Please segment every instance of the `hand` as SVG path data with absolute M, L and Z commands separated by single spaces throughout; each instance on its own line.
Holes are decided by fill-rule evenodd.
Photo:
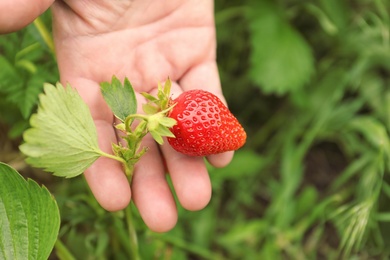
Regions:
M 132 0 L 134 1 L 120 0 L 115 1 L 101 0 L 92 1 L 69 0 L 55 1 L 52 6 L 54 39 L 62 84 L 69 83 L 77 89 L 90 108 L 98 133 L 100 148 L 106 152 L 111 152 L 111 142 L 118 142 L 118 134 L 113 126 L 116 120 L 100 94 L 99 82 L 110 81 L 113 74 L 122 79 L 128 77 L 137 93 L 139 103 L 145 102 L 140 92 L 156 93 L 157 82 L 166 80 L 169 75 L 173 83 L 172 92 L 173 98 L 183 91 L 195 88 L 202 88 L 215 93 L 223 100 L 216 62 L 216 45 L 213 15 L 213 1 L 180 0 L 174 1 Z M 173 228 L 177 220 L 177 211 L 174 199 L 165 178 L 165 173 L 169 172 L 178 198 L 182 206 L 189 210 L 199 210 L 206 206 L 211 196 L 211 184 L 203 158 L 185 156 L 173 150 L 167 142 L 160 148 L 148 134 L 143 143 L 149 150 L 136 165 L 131 189 L 121 167 L 116 161 L 105 158 L 98 159 L 85 173 L 86 179 L 95 197 L 104 208 L 111 211 L 119 210 L 127 206 L 131 196 L 145 222 L 154 231 L 163 232 Z M 230 152 L 206 158 L 215 166 L 222 167 L 229 163 L 234 153 Z

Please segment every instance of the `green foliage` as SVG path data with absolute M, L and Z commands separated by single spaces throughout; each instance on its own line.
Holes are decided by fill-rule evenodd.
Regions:
M 221 11 L 216 14 L 218 28 L 220 73 L 230 107 L 244 121 L 244 126 L 249 129 L 248 148 L 258 151 L 262 165 L 257 190 L 240 189 L 260 199 L 249 205 L 262 205 L 255 211 L 260 218 L 248 222 L 236 221 L 239 225 L 231 237 L 238 238 L 241 229 L 244 242 L 247 238 L 254 244 L 243 250 L 230 244 L 234 258 L 244 258 L 248 255 L 256 255 L 254 247 L 261 248 L 256 254 L 266 259 L 276 259 L 284 257 L 290 259 L 335 258 L 338 254 L 346 258 L 351 255 L 366 255 L 383 258 L 388 256 L 388 237 L 382 228 L 388 229 L 387 222 L 378 222 L 377 216 L 383 216 L 383 221 L 387 221 L 389 195 L 384 187 L 388 187 L 389 157 L 389 148 L 388 57 L 389 38 L 387 33 L 390 29 L 389 16 L 384 10 L 389 10 L 389 5 L 383 1 L 375 1 L 370 4 L 360 0 L 354 6 L 341 1 L 320 1 L 316 3 L 307 3 L 295 1 L 277 2 L 259 1 L 241 5 L 220 1 Z M 297 45 L 287 54 L 275 52 L 275 48 Z M 226 25 L 230 35 L 235 35 L 235 44 L 230 43 L 227 36 Z M 289 72 L 302 70 L 294 75 L 299 81 L 289 78 Z M 277 99 L 269 94 L 284 94 Z M 284 88 L 275 82 L 285 82 Z M 284 64 L 276 69 L 273 64 Z M 255 97 L 256 88 L 262 89 Z M 333 241 L 325 240 L 331 235 Z M 298 52 L 302 53 L 289 61 Z M 305 64 L 297 65 L 305 60 Z M 258 66 L 264 62 L 264 67 Z
M 77 92 L 69 86 L 65 88 L 58 82 L 56 87 L 48 83 L 44 87 L 45 94 L 41 94 L 38 112 L 31 117 L 31 128 L 25 131 L 23 137 L 25 142 L 19 148 L 28 157 L 26 161 L 35 167 L 40 167 L 59 176 L 70 178 L 81 174 L 98 158 L 103 154 L 98 145 L 96 128 L 88 107 Z
M 54 82 L 58 80 L 58 73 L 56 63 L 52 51 L 48 45 L 48 39 L 44 39 L 42 32 L 50 30 L 46 28 L 50 25 L 51 16 L 48 11 L 38 21 L 19 32 L 7 35 L 0 35 L 0 100 L 0 122 L 13 125 L 8 134 L 13 138 L 19 137 L 28 126 L 28 122 L 30 115 L 34 112 L 38 100 L 38 96 L 42 91 L 43 82 Z M 40 30 L 36 30 L 39 25 Z
M 6 164 L 0 163 L 0 182 L 2 186 L 0 190 L 0 258 L 5 260 L 18 259 L 48 259 L 56 241 L 60 225 L 60 217 L 57 204 L 49 192 L 45 187 L 40 187 L 37 183 L 30 179 L 26 181 L 18 172 Z
M 107 82 L 101 83 L 101 91 L 105 100 L 115 115 L 123 122 L 124 122 L 127 116 L 133 114 L 137 113 L 137 102 L 134 91 L 129 80 L 125 78 L 123 86 L 119 79 L 114 76 L 112 79 L 111 83 Z
M 270 94 L 282 94 L 302 88 L 309 80 L 314 70 L 314 63 L 311 48 L 299 33 L 284 18 L 276 6 L 272 1 L 257 1 L 250 10 L 250 15 L 249 26 L 251 37 L 252 52 L 250 60 L 252 65 L 250 72 L 252 80 L 261 87 L 264 92 Z

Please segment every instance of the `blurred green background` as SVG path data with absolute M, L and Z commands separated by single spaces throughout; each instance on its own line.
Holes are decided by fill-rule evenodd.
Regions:
M 242 1 L 215 0 L 215 9 L 218 43 L 218 61 L 223 89 L 230 108 L 244 126 L 248 135 L 247 145 L 237 152 L 233 162 L 224 169 L 209 168 L 214 190 L 212 200 L 204 210 L 190 213 L 179 206 L 179 222 L 173 230 L 164 234 L 154 233 L 147 229 L 134 208 L 141 255 L 146 259 L 388 259 L 390 252 L 390 193 L 389 176 L 390 138 L 390 2 L 385 0 L 362 0 L 350 1 L 328 0 L 306 1 L 293 0 L 283 1 L 248 0 Z M 42 91 L 43 82 L 55 83 L 59 77 L 49 38 L 51 17 L 48 11 L 26 29 L 0 37 L 0 161 L 8 163 L 26 176 L 46 185 L 56 198 L 61 210 L 62 224 L 59 236 L 60 241 L 53 253 L 53 259 L 64 258 L 64 253 L 70 253 L 77 259 L 129 259 L 130 254 L 121 213 L 112 214 L 103 210 L 92 197 L 83 178 L 63 180 L 29 167 L 18 150 L 22 133 L 28 126 L 29 117 L 36 111 L 38 93 Z

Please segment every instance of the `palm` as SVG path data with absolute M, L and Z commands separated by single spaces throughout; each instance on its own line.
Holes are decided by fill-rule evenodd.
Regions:
M 72 12 L 63 11 L 62 4 L 55 3 L 54 13 L 58 14 L 55 18 L 56 39 L 60 69 L 65 66 L 61 63 L 66 63 L 68 73 L 73 73 L 72 77 L 77 76 L 99 81 L 106 80 L 114 74 L 129 77 L 134 84 L 136 89 L 142 91 L 149 91 L 155 86 L 157 81 L 170 76 L 173 81 L 181 80 L 189 70 L 196 66 L 200 66 L 206 63 L 215 63 L 215 45 L 214 28 L 211 2 L 207 2 L 207 6 L 193 8 L 200 5 L 186 1 L 182 5 L 161 3 L 164 8 L 155 7 L 155 2 L 153 10 L 147 10 L 147 6 L 156 1 L 140 1 L 143 8 L 135 9 L 138 1 L 132 1 L 130 7 L 123 6 L 121 10 L 116 10 L 116 14 L 110 14 L 112 6 L 108 6 L 106 10 L 101 10 L 102 17 L 96 16 L 90 18 L 88 13 L 83 17 L 83 12 L 89 11 L 83 6 L 76 6 L 78 15 Z M 85 1 L 69 1 L 80 5 Z M 117 0 L 112 5 L 118 4 Z M 181 12 L 177 8 L 183 9 Z
M 137 92 L 154 92 L 158 81 L 163 81 L 169 76 L 174 83 L 172 91 L 174 95 L 191 88 L 205 88 L 221 96 L 215 57 L 215 40 L 212 7 L 212 1 L 203 2 L 193 1 L 88 1 L 70 0 L 67 7 L 63 2 L 56 1 L 53 6 L 54 22 L 54 33 L 59 67 L 62 81 L 68 82 L 76 88 L 90 107 L 99 134 L 99 144 L 103 150 L 110 151 L 112 142 L 117 142 L 117 136 L 113 126 L 114 117 L 102 99 L 99 89 L 99 82 L 108 81 L 113 75 L 129 78 Z M 99 159 L 86 173 L 87 180 L 98 201 L 108 210 L 119 210 L 128 204 L 131 194 L 145 221 L 155 231 L 163 231 L 172 227 L 176 221 L 176 209 L 172 195 L 166 182 L 164 161 L 170 173 L 176 192 L 181 203 L 187 209 L 196 210 L 205 206 L 210 198 L 211 189 L 209 179 L 202 158 L 188 157 L 175 152 L 167 145 L 162 146 L 160 150 L 149 136 L 144 142 L 150 149 L 136 166 L 131 191 L 119 164 L 107 159 Z M 231 155 L 225 155 L 208 158 L 212 163 L 222 166 L 230 160 Z M 138 94 L 139 102 L 144 102 Z

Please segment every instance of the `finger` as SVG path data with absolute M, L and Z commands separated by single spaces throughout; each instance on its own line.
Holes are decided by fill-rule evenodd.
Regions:
M 129 186 L 128 181 L 123 171 L 122 165 L 119 162 L 109 158 L 101 157 L 85 171 L 85 177 L 90 187 L 90 188 L 96 199 L 102 207 L 109 211 L 115 211 L 123 209 L 129 204 L 131 196 L 130 186 Z M 111 124 L 105 121 L 100 120 L 95 122 L 98 135 L 98 141 L 100 149 L 105 152 L 112 154 L 111 144 L 117 142 L 115 132 Z
M 29 0 L 2 0 L 0 3 L 0 33 L 7 33 L 11 32 L 16 31 L 26 26 L 32 22 L 36 18 L 49 8 L 54 1 L 55 0 L 44 0 L 34 1 L 33 3 Z
M 200 89 L 208 91 L 216 95 L 226 104 L 226 101 L 224 97 L 221 89 L 221 85 L 219 77 L 217 65 L 214 60 L 209 60 L 192 68 L 182 77 L 178 83 L 185 92 L 192 89 Z
M 136 165 L 132 183 L 133 199 L 146 225 L 152 230 L 156 232 L 165 232 L 173 228 L 177 221 L 177 212 L 176 205 L 168 184 L 165 178 L 165 171 L 163 162 L 158 147 L 149 134 L 143 139 L 143 145 L 150 148 L 149 149 Z
M 168 184 L 165 178 L 165 167 L 159 150 L 155 142 L 149 134 L 143 138 L 141 147 L 147 147 L 148 150 L 135 165 L 134 173 L 132 183 L 133 199 L 146 225 L 152 230 L 156 232 L 165 232 L 173 228 L 177 221 L 177 211 L 174 199 Z M 147 102 L 144 97 L 138 93 L 136 93 L 138 103 L 137 112 L 138 113 L 142 114 L 142 105 Z M 126 142 L 122 139 L 119 141 L 125 146 Z M 133 124 L 134 128 L 138 123 L 137 119 Z M 118 137 L 120 137 L 122 133 L 117 133 Z
M 184 208 L 188 210 L 199 210 L 203 208 L 209 203 L 211 196 L 211 185 L 209 176 L 204 162 L 202 157 L 192 157 L 176 152 L 169 144 L 165 138 L 164 144 L 160 148 L 165 159 L 165 162 L 172 180 L 173 185 L 179 201 Z M 173 99 L 179 95 L 183 91 L 176 82 L 172 82 L 171 93 Z M 155 95 L 155 90 L 150 94 Z
M 211 60 L 194 67 L 188 71 L 186 75 L 180 80 L 180 85 L 183 90 L 198 89 L 202 89 L 211 92 L 216 95 L 226 104 L 226 101 L 223 95 L 221 88 L 221 84 L 219 78 L 218 69 L 215 61 Z M 213 166 L 218 167 L 224 167 L 230 163 L 233 157 L 234 152 L 227 152 L 225 153 L 208 156 L 207 159 Z
M 104 209 L 111 211 L 115 211 L 123 209 L 129 204 L 131 196 L 130 186 L 124 173 L 123 168 L 119 162 L 109 158 L 101 157 L 88 168 L 85 172 L 85 177 L 95 198 Z M 112 154 L 112 143 L 117 143 L 117 139 L 115 130 L 113 126 L 114 117 L 112 113 L 102 97 L 98 83 L 90 80 L 79 78 L 72 78 L 70 81 L 71 86 L 76 88 L 78 92 L 90 109 L 92 117 L 94 120 L 97 132 L 99 148 L 106 153 Z M 62 81 L 71 78 L 64 73 L 61 75 Z
M 211 184 L 207 169 L 203 160 L 203 157 L 192 157 L 176 152 L 165 139 L 165 144 L 161 147 L 172 182 L 179 201 L 185 209 L 194 211 L 204 208 L 209 202 L 211 198 Z
M 228 165 L 232 160 L 234 155 L 234 151 L 228 151 L 230 152 L 226 152 L 218 154 L 207 156 L 207 159 L 209 163 L 213 166 L 218 168 L 222 168 Z

